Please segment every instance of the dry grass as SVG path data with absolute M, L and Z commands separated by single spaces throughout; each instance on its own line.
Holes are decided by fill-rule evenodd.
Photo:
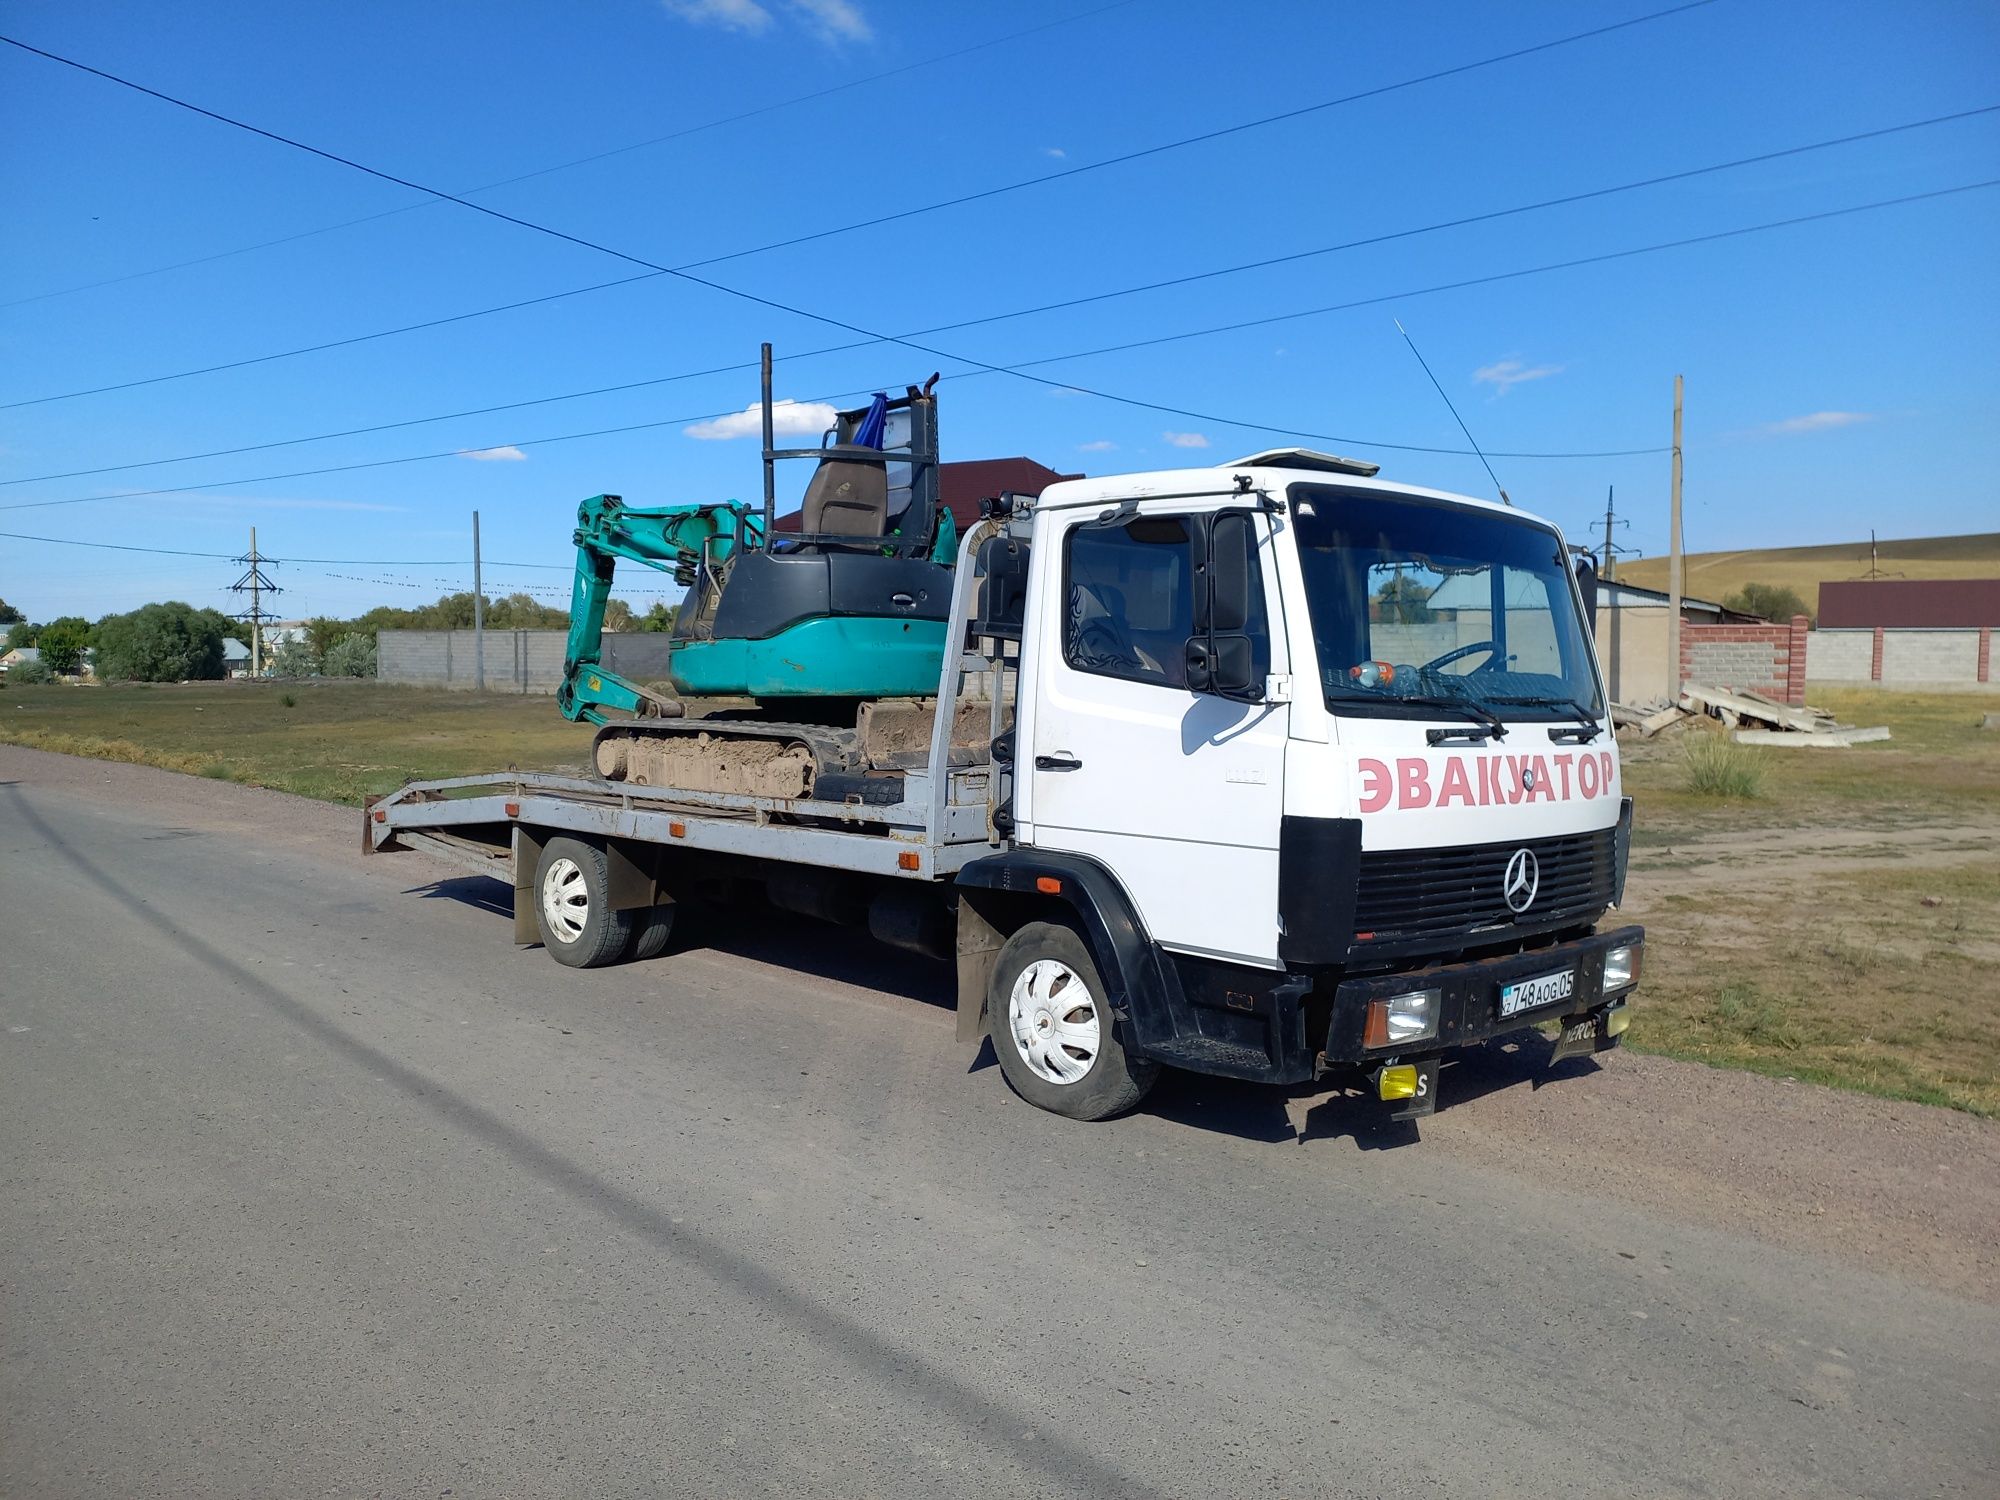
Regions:
M 1793 587 L 1816 614 L 1820 583 L 1863 578 L 1870 565 L 1869 543 L 1865 540 L 1827 546 L 1688 554 L 1684 559 L 1686 593 L 1717 602 L 1751 582 Z M 1955 578 L 1989 578 L 2000 576 L 2000 532 L 1959 536 L 1881 541 L 1879 547 L 1881 569 L 1912 579 Z M 1667 586 L 1667 558 L 1657 557 L 1620 562 L 1618 578 L 1637 586 L 1664 590 Z
M 1698 895 L 1673 895 L 1645 914 L 1649 959 L 1629 1040 L 1645 1050 L 2000 1116 L 2000 989 L 1992 978 L 2000 957 L 2000 864 L 1989 858 L 1953 869 L 1882 868 L 1813 878 L 1799 889 L 1759 882 Z
M 1839 750 L 1735 747 L 1765 770 L 1764 783 L 1756 800 L 1720 800 L 1687 787 L 1684 743 L 1702 730 L 1671 731 L 1652 741 L 1620 740 L 1626 789 L 1637 800 L 1637 841 L 1641 847 L 1682 841 L 1691 834 L 1752 827 L 1800 827 L 1828 821 L 1896 827 L 1949 822 L 1968 810 L 2000 815 L 2000 734 L 1977 728 L 1983 714 L 2000 710 L 2000 695 L 1891 693 L 1861 690 L 1809 691 L 1808 701 L 1835 714 L 1842 723 L 1889 726 L 1893 739 Z

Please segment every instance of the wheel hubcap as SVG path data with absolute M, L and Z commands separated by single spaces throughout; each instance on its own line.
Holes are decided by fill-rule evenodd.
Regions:
M 589 901 L 587 885 L 583 871 L 572 859 L 562 857 L 552 861 L 543 878 L 541 894 L 542 911 L 549 930 L 562 942 L 574 942 L 582 933 L 589 917 Z
M 1009 1027 L 1017 1051 L 1032 1072 L 1046 1082 L 1059 1085 L 1077 1084 L 1091 1071 L 1101 1048 L 1100 1020 L 1087 984 L 1077 972 L 1059 960 L 1039 960 L 1025 968 L 1013 984 L 1009 998 Z

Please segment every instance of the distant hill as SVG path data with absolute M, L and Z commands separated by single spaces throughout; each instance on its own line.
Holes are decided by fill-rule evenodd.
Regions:
M 1869 542 L 1863 541 L 1821 546 L 1687 554 L 1684 560 L 1684 592 L 1717 602 L 1751 582 L 1794 587 L 1817 615 L 1819 584 L 1865 578 L 1870 566 Z M 2000 578 L 2000 532 L 1968 535 L 1879 541 L 1877 565 L 1883 574 L 1912 578 Z M 1619 562 L 1617 577 L 1636 586 L 1666 590 L 1668 558 L 1656 556 Z

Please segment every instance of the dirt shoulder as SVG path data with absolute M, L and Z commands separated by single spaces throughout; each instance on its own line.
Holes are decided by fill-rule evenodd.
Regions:
M 1531 1039 L 1510 1049 L 1489 1048 L 1448 1069 L 1440 1089 L 1446 1105 L 1405 1149 L 1445 1153 L 1494 1173 L 1561 1185 L 1686 1222 L 1749 1234 L 1787 1248 L 1841 1260 L 1968 1298 L 2000 1304 L 2000 1124 L 1947 1110 L 1659 1057 L 1618 1052 L 1550 1074 Z M 283 794 L 150 769 L 0 746 L 0 780 L 38 794 L 83 797 L 129 813 L 136 828 L 196 827 L 372 869 L 400 889 L 442 870 L 415 856 L 363 857 L 358 811 Z M 1342 1131 L 1358 1112 L 1323 1094 L 1289 1100 L 1294 1126 L 1307 1138 Z M 1237 1087 L 1189 1079 L 1192 1090 Z M 926 1019 L 946 1028 L 949 1018 L 926 1009 Z

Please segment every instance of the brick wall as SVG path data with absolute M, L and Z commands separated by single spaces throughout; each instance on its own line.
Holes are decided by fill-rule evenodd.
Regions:
M 1787 624 L 1704 624 L 1683 622 L 1681 629 L 1681 680 L 1732 690 L 1750 689 L 1783 703 L 1804 704 L 1808 648 L 1808 621 L 1800 615 Z

